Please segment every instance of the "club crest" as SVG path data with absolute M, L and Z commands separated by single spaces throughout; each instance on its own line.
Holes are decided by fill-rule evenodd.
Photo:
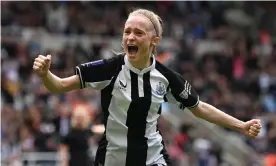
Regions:
M 166 89 L 165 85 L 161 82 L 158 82 L 157 86 L 156 84 L 156 94 L 160 95 L 161 96 L 165 94 L 166 93 Z

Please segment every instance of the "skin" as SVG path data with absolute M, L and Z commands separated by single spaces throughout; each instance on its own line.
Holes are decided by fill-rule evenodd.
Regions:
M 129 62 L 135 67 L 139 69 L 142 69 L 150 66 L 151 65 L 150 58 L 152 56 L 152 52 L 153 46 L 157 45 L 160 39 L 158 36 L 157 38 L 153 25 L 149 19 L 144 16 L 140 15 L 133 15 L 135 16 L 130 16 L 126 22 L 125 25 L 123 36 L 123 42 L 124 50 L 129 59 Z M 128 52 L 127 47 L 129 44 L 138 46 L 138 52 L 134 55 L 133 55 Z
M 157 45 L 160 39 L 160 38 L 156 36 L 153 26 L 150 20 L 143 16 L 139 15 L 135 15 L 129 17 L 125 24 L 123 38 L 123 44 L 125 51 L 130 63 L 135 67 L 139 69 L 142 69 L 150 66 L 150 59 L 153 46 Z M 262 127 L 260 119 L 255 119 L 245 122 L 239 120 L 223 112 L 211 105 L 207 103 L 200 101 L 198 105 L 194 108 L 190 110 L 196 117 L 206 120 L 212 123 L 238 131 L 250 138 L 254 138 L 258 136 Z M 49 90 L 54 93 L 63 93 L 74 90 L 80 89 L 80 85 L 79 76 L 77 75 L 65 78 L 60 78 L 55 75 L 49 71 L 50 66 L 51 62 L 51 55 L 44 56 L 40 54 L 34 61 L 33 69 L 40 77 L 45 87 Z M 128 44 L 133 44 L 138 46 L 138 51 L 135 55 L 131 55 L 126 49 Z

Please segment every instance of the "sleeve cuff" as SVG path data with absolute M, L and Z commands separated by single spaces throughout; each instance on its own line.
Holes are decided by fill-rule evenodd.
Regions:
M 192 106 L 186 108 L 191 109 L 195 107 L 199 104 L 199 95 L 197 98 L 197 102 Z
M 80 75 L 79 76 L 80 81 L 81 89 L 85 88 L 85 85 L 82 78 L 81 71 L 79 67 L 80 66 L 76 66 L 75 71 L 76 71 L 76 75 Z

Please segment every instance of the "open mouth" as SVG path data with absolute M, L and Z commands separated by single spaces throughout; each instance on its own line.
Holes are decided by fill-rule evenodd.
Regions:
M 128 50 L 128 53 L 131 55 L 135 55 L 137 53 L 138 49 L 138 47 L 134 45 L 129 45 L 127 46 Z

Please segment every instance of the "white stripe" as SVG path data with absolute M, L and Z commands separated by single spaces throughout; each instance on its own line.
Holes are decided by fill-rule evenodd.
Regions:
M 185 81 L 184 90 L 187 92 L 188 87 L 187 82 L 188 81 Z
M 85 88 L 84 83 L 82 78 L 82 74 L 80 69 L 77 65 L 76 67 L 76 71 L 77 69 L 78 71 L 79 74 L 78 74 L 80 78 L 81 88 Z M 76 74 L 77 74 L 77 73 L 76 72 Z
M 157 164 L 157 166 L 166 166 L 168 165 L 161 164 Z
M 192 85 L 188 84 L 189 86 L 188 90 L 188 94 L 191 95 L 191 86 Z
M 148 138 L 147 142 L 149 149 L 148 147 L 147 156 L 147 160 L 146 165 L 153 165 L 159 163 L 163 163 L 165 166 L 165 161 L 162 154 L 161 153 L 162 149 L 164 148 L 162 144 L 162 137 L 159 132 L 155 131 L 157 130 L 157 121 L 160 115 L 158 113 L 160 106 L 160 104 L 164 102 L 164 100 L 163 96 L 155 95 L 157 94 L 152 93 L 152 101 L 151 105 L 150 110 L 148 113 L 147 119 L 146 130 L 146 135 L 144 135 Z M 160 81 L 165 84 L 167 90 L 167 87 L 169 83 L 167 79 L 157 70 L 153 70 L 150 74 L 150 83 L 152 88 L 152 92 L 156 90 L 155 88 L 159 81 Z
M 138 75 L 138 87 L 139 97 L 144 97 L 144 90 L 143 79 L 143 75 Z
M 101 90 L 105 88 L 105 87 L 109 85 L 112 79 L 111 77 L 111 80 L 107 80 L 98 82 L 85 82 L 85 87 L 91 87 L 95 89 Z
M 131 100 L 129 95 L 131 87 L 129 71 L 128 73 L 126 70 L 122 70 L 118 75 L 117 79 L 116 79 L 114 84 L 114 88 L 112 92 L 113 98 L 112 96 L 111 101 L 108 109 L 109 113 L 109 116 L 107 121 L 106 132 L 106 138 L 108 142 L 105 160 L 105 166 L 120 165 L 124 166 L 126 161 L 127 143 L 127 135 L 128 129 L 126 125 L 127 113 Z M 127 82 L 127 87 L 125 91 L 117 88 L 119 85 L 119 80 L 124 78 Z

